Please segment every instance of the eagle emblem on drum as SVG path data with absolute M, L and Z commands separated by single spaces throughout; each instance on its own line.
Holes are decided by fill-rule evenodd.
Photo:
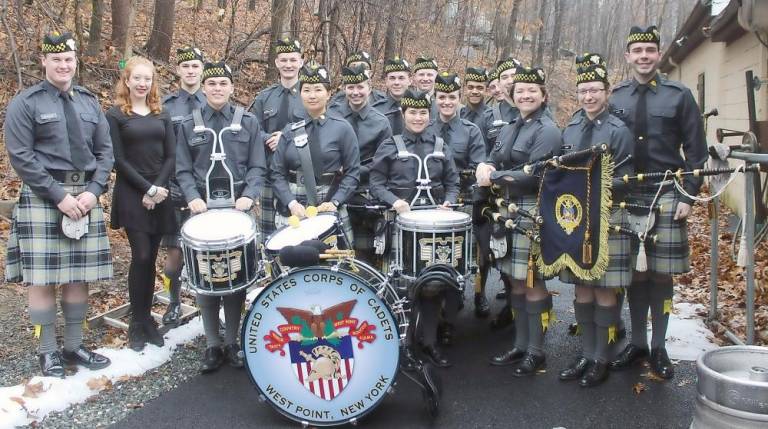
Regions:
M 278 351 L 284 356 L 283 346 L 287 344 L 293 372 L 298 382 L 314 395 L 329 401 L 338 396 L 350 382 L 354 367 L 354 354 L 353 339 L 358 340 L 357 348 L 362 348 L 364 343 L 372 343 L 377 336 L 371 332 L 376 328 L 366 321 L 360 322 L 351 315 L 358 300 L 349 300 L 324 309 L 319 305 L 310 305 L 308 309 L 277 307 L 277 311 L 283 316 L 288 323 L 277 327 L 277 333 L 273 330 L 265 338 L 267 350 L 273 352 Z

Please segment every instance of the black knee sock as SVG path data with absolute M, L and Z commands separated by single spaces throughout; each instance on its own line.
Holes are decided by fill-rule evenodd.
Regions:
M 56 331 L 55 327 L 56 319 L 56 305 L 54 301 L 54 306 L 44 309 L 30 309 L 29 312 L 30 321 L 35 327 L 36 336 L 39 338 L 38 353 L 49 353 L 57 351 Z
M 608 362 L 608 353 L 610 344 L 616 341 L 616 337 L 617 323 L 615 306 L 605 306 L 595 305 L 594 322 L 596 327 L 595 350 L 594 360 L 604 363 Z
M 544 335 L 551 322 L 550 317 L 550 312 L 552 308 L 552 297 L 548 295 L 545 299 L 534 301 L 526 301 L 526 307 L 528 322 L 528 345 L 527 350 L 529 353 L 541 356 L 544 355 L 543 345 L 544 341 Z
M 204 330 L 206 338 L 207 347 L 211 347 L 220 346 L 222 343 L 219 333 L 220 322 L 219 321 L 219 312 L 221 297 L 215 296 L 208 296 L 198 294 L 196 298 L 201 314 L 203 320 Z
M 656 348 L 665 347 L 665 339 L 672 307 L 673 285 L 671 277 L 661 280 L 655 279 L 651 285 L 650 296 L 650 301 L 652 333 L 651 348 Z
M 595 347 L 595 325 L 594 321 L 595 307 L 594 302 L 584 303 L 579 303 L 574 300 L 574 310 L 576 321 L 578 325 L 578 329 L 581 335 L 581 340 L 583 349 L 582 356 L 588 359 L 594 359 Z
M 422 345 L 427 346 L 432 346 L 436 344 L 437 329 L 441 306 L 441 301 L 437 297 L 432 296 L 428 297 L 421 297 L 419 305 L 420 310 L 419 315 L 419 325 L 420 323 L 419 335 Z
M 170 304 L 179 304 L 180 302 L 181 282 L 180 278 L 181 272 L 180 268 L 176 270 L 165 269 L 164 274 L 167 279 L 169 283 L 169 296 Z
M 625 324 L 622 316 L 622 312 L 624 304 L 626 293 L 626 288 L 618 288 L 616 292 L 617 304 L 615 307 L 617 314 L 617 323 L 616 325 L 618 330 L 625 328 Z
M 237 344 L 237 339 L 240 332 L 240 321 L 246 296 L 245 290 L 240 292 L 222 297 L 225 317 L 225 345 Z
M 631 339 L 631 343 L 636 346 L 643 348 L 648 348 L 647 333 L 647 318 L 650 302 L 649 282 L 643 281 L 641 282 L 633 282 L 628 291 L 628 298 L 630 313 L 632 333 Z
M 528 347 L 528 315 L 526 311 L 526 299 L 525 294 L 512 294 L 510 290 L 508 290 L 508 300 L 511 300 L 511 306 L 515 322 L 515 336 L 514 347 L 521 350 L 526 350 Z
M 83 327 L 88 306 L 87 302 L 73 303 L 62 301 L 61 306 L 65 319 L 64 338 L 63 348 L 67 351 L 74 351 L 79 348 L 83 341 Z

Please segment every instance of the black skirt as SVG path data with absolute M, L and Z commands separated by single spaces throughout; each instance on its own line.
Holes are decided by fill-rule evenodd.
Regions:
M 154 234 L 170 234 L 178 232 L 178 228 L 170 196 L 152 210 L 148 210 L 141 204 L 144 193 L 129 185 L 118 172 L 112 198 L 112 202 L 110 226 L 114 229 L 124 228 L 128 230 L 134 230 Z M 154 178 L 145 178 L 152 183 Z

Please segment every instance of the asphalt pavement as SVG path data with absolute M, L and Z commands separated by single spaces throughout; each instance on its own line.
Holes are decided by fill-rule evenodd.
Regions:
M 402 375 L 397 377 L 393 393 L 359 422 L 358 426 L 369 428 L 419 428 L 424 427 L 457 428 L 505 427 L 528 428 L 684 428 L 690 426 L 696 389 L 695 363 L 682 361 L 677 364 L 675 378 L 667 382 L 656 382 L 642 375 L 648 371 L 640 366 L 623 372 L 613 372 L 607 382 L 596 388 L 583 389 L 575 382 L 560 382 L 556 374 L 568 364 L 579 348 L 578 338 L 568 335 L 568 326 L 573 320 L 571 287 L 552 280 L 549 289 L 555 292 L 554 302 L 558 320 L 546 336 L 547 371 L 534 377 L 515 378 L 508 367 L 492 367 L 487 362 L 491 355 L 510 346 L 510 332 L 490 331 L 487 320 L 475 319 L 468 290 L 467 306 L 459 315 L 454 345 L 446 351 L 454 363 L 454 367 L 439 370 L 443 385 L 443 393 L 439 415 L 432 419 L 427 412 L 418 387 Z M 210 427 L 231 429 L 244 428 L 288 428 L 301 426 L 279 414 L 266 403 L 260 402 L 255 388 L 245 371 L 226 367 L 214 374 L 197 376 L 132 413 L 113 427 L 120 428 L 187 428 Z M 503 305 L 492 298 L 499 286 L 492 286 L 489 295 L 494 313 Z M 642 383 L 645 390 L 637 391 L 636 383 Z M 624 346 L 618 343 L 617 352 Z

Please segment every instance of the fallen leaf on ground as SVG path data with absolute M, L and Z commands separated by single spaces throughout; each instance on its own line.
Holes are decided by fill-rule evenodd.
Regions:
M 38 398 L 39 394 L 44 392 L 43 384 L 41 380 L 40 382 L 33 384 L 29 383 L 25 384 L 24 389 L 22 396 L 30 398 Z
M 22 398 L 18 397 L 10 397 L 9 399 L 14 402 L 18 403 L 24 410 L 27 410 L 25 403 L 25 402 Z
M 128 403 L 127 405 L 126 403 L 126 408 L 131 409 L 136 409 L 141 408 L 145 405 L 142 403 Z
M 633 387 L 633 392 L 637 395 L 638 395 L 642 392 L 647 390 L 647 386 L 644 383 L 638 382 L 639 383 L 635 383 Z
M 641 377 L 643 377 L 649 380 L 657 382 L 664 382 L 665 380 L 657 375 L 651 371 L 649 371 L 642 374 L 641 373 Z
M 101 377 L 91 379 L 87 382 L 87 386 L 92 390 L 99 391 L 104 390 L 108 390 L 112 388 L 112 382 L 107 377 L 102 375 Z

